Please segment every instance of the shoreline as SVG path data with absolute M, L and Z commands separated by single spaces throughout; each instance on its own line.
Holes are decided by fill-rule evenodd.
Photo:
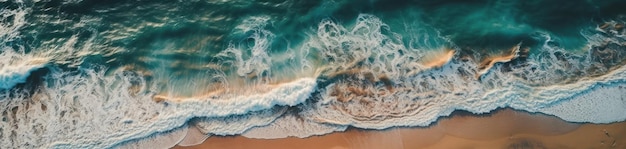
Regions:
M 277 139 L 253 139 L 244 137 L 240 135 L 230 136 L 211 136 L 200 144 L 193 146 L 175 146 L 176 149 L 210 148 L 231 149 L 256 148 L 308 148 L 323 149 L 382 148 L 398 149 L 407 148 L 472 148 L 477 147 L 500 148 L 609 148 L 626 148 L 626 122 L 621 122 L 606 124 L 574 123 L 565 121 L 557 117 L 538 113 L 532 113 L 505 108 L 495 110 L 489 113 L 481 114 L 475 114 L 465 111 L 455 111 L 449 116 L 440 118 L 434 123 L 427 127 L 397 127 L 381 130 L 362 129 L 351 127 L 345 131 L 304 138 L 293 137 Z

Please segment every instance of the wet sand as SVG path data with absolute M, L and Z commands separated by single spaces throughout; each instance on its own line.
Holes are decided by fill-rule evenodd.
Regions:
M 325 135 L 305 138 L 263 139 L 252 139 L 241 136 L 213 136 L 197 146 L 183 147 L 178 146 L 174 148 L 217 149 L 246 149 L 250 148 L 261 149 L 293 148 L 310 149 L 400 149 L 429 148 L 433 149 L 448 148 L 465 148 L 469 149 L 478 148 L 542 149 L 546 148 L 550 149 L 589 148 L 614 148 L 619 149 L 626 148 L 626 122 L 607 124 L 583 124 L 569 123 L 555 117 L 538 114 L 533 114 L 507 109 L 503 109 L 489 114 L 477 115 L 460 111 L 455 112 L 449 117 L 442 118 L 435 124 L 429 127 L 395 128 L 384 130 L 374 130 L 350 129 L 344 132 L 338 132 Z

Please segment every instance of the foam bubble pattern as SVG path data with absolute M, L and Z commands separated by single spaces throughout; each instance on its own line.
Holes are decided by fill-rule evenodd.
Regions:
M 304 137 L 345 130 L 349 126 L 361 128 L 382 129 L 397 126 L 427 126 L 442 116 L 447 116 L 455 110 L 465 110 L 476 113 L 483 113 L 504 107 L 510 107 L 521 110 L 551 114 L 573 122 L 607 123 L 625 120 L 625 104 L 622 87 L 626 82 L 626 69 L 623 65 L 624 45 L 624 32 L 597 33 L 598 31 L 582 32 L 590 42 L 589 50 L 582 53 L 571 52 L 550 44 L 550 34 L 539 34 L 546 42 L 539 48 L 540 52 L 529 55 L 525 61 L 496 64 L 489 72 L 477 78 L 478 67 L 475 61 L 460 59 L 458 52 L 451 61 L 439 68 L 428 68 L 419 63 L 426 51 L 414 46 L 407 47 L 399 34 L 393 33 L 391 28 L 374 15 L 360 15 L 353 26 L 346 26 L 327 20 L 322 21 L 315 32 L 310 35 L 301 47 L 306 56 L 318 54 L 325 58 L 319 68 L 318 78 L 305 77 L 274 86 L 256 94 L 235 94 L 214 99 L 209 97 L 193 97 L 178 101 L 155 102 L 153 98 L 159 89 L 136 72 L 115 70 L 106 75 L 107 68 L 99 67 L 76 66 L 76 70 L 69 71 L 46 65 L 47 61 L 40 63 L 20 63 L 2 62 L 15 73 L 3 88 L 10 88 L 27 77 L 29 72 L 47 66 L 51 71 L 45 75 L 41 87 L 32 92 L 13 90 L 0 93 L 0 148 L 22 147 L 27 148 L 104 148 L 132 146 L 133 141 L 142 139 L 159 140 L 155 135 L 164 134 L 171 135 L 168 144 L 182 140 L 189 120 L 204 133 L 212 135 L 226 135 L 241 134 L 248 137 L 261 138 Z M 245 76 L 251 73 L 262 75 L 272 71 L 272 61 L 267 52 L 272 34 L 266 30 L 250 29 L 255 46 L 248 50 L 232 46 L 223 53 L 224 61 L 240 68 L 233 73 L 238 76 Z M 4 48 L 1 56 L 34 58 L 36 54 L 24 53 L 12 53 Z M 318 67 L 308 62 L 299 63 L 308 68 Z M 441 45 L 448 44 L 443 36 Z M 149 144 L 138 140 L 138 145 Z
M 1 137 L 3 146 L 43 147 L 48 148 L 102 148 L 113 147 L 126 140 L 133 140 L 149 136 L 158 132 L 165 132 L 183 126 L 190 118 L 199 117 L 220 117 L 241 114 L 271 108 L 275 106 L 294 106 L 305 100 L 314 89 L 315 81 L 311 79 L 304 79 L 291 83 L 285 84 L 265 94 L 250 96 L 242 96 L 232 99 L 213 101 L 198 99 L 191 99 L 187 102 L 181 103 L 156 103 L 151 98 L 155 93 L 145 86 L 145 81 L 138 74 L 127 72 L 120 72 L 111 77 L 105 76 L 103 72 L 97 72 L 92 69 L 88 69 L 75 73 L 54 71 L 50 74 L 49 78 L 64 78 L 48 80 L 44 88 L 30 96 L 37 96 L 36 101 L 32 100 L 25 94 L 15 94 L 14 98 L 2 93 L 3 99 L 11 99 L 1 101 L 0 109 L 4 109 L 1 124 L 3 129 Z M 129 88 L 136 88 L 135 92 L 129 92 Z

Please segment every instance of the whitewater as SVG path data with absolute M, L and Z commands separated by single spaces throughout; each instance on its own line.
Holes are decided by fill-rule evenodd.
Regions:
M 625 17 L 614 17 L 599 23 L 588 25 L 575 33 L 585 42 L 580 46 L 566 46 L 567 39 L 544 29 L 536 29 L 523 25 L 503 28 L 521 32 L 530 31 L 528 38 L 517 39 L 502 46 L 474 49 L 456 42 L 455 38 L 422 21 L 402 25 L 418 31 L 408 32 L 379 15 L 362 13 L 345 20 L 329 17 L 317 20 L 303 29 L 301 36 L 292 38 L 282 33 L 294 30 L 280 28 L 280 18 L 267 15 L 252 15 L 233 20 L 229 18 L 200 18 L 201 21 L 232 21 L 233 30 L 206 29 L 212 34 L 194 34 L 190 37 L 181 34 L 193 34 L 172 23 L 174 17 L 154 17 L 155 22 L 141 22 L 139 27 L 122 23 L 98 28 L 108 18 L 89 15 L 70 18 L 47 16 L 38 11 L 40 2 L 17 2 L 2 6 L 7 8 L 0 11 L 0 93 L 0 148 L 141 148 L 199 144 L 210 136 L 239 135 L 251 138 L 269 139 L 291 137 L 302 138 L 345 130 L 349 127 L 368 129 L 383 129 L 402 126 L 427 126 L 459 109 L 475 113 L 487 113 L 500 108 L 511 108 L 523 111 L 553 115 L 569 122 L 586 123 L 610 123 L 626 121 L 626 42 Z M 175 28 L 175 33 L 141 33 L 167 27 Z M 109 13 L 125 9 L 97 9 L 96 13 Z M 45 22 L 54 27 L 40 29 L 36 21 Z M 153 39 L 154 36 L 174 36 L 166 39 Z M 212 35 L 213 32 L 226 33 L 230 36 Z M 70 1 L 59 6 L 73 6 Z M 202 51 L 207 46 L 214 51 Z M 47 37 L 50 33 L 61 37 Z

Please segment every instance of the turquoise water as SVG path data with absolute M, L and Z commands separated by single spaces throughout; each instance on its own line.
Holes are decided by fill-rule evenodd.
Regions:
M 624 94 L 610 87 L 622 87 L 626 82 L 625 57 L 626 31 L 626 2 L 615 0 L 596 1 L 584 0 L 565 1 L 463 0 L 427 1 L 423 0 L 363 1 L 346 0 L 326 1 L 301 1 L 283 0 L 233 1 L 192 0 L 179 2 L 154 0 L 150 1 L 117 0 L 113 1 L 67 0 L 19 1 L 0 1 L 0 109 L 2 116 L 0 135 L 2 148 L 106 148 L 122 146 L 171 132 L 186 131 L 186 127 L 196 127 L 208 135 L 241 135 L 254 138 L 306 137 L 344 130 L 348 127 L 381 129 L 398 126 L 426 126 L 455 110 L 483 113 L 505 107 L 554 115 L 572 122 L 608 123 L 626 120 Z M 563 111 L 585 111 L 574 115 Z

